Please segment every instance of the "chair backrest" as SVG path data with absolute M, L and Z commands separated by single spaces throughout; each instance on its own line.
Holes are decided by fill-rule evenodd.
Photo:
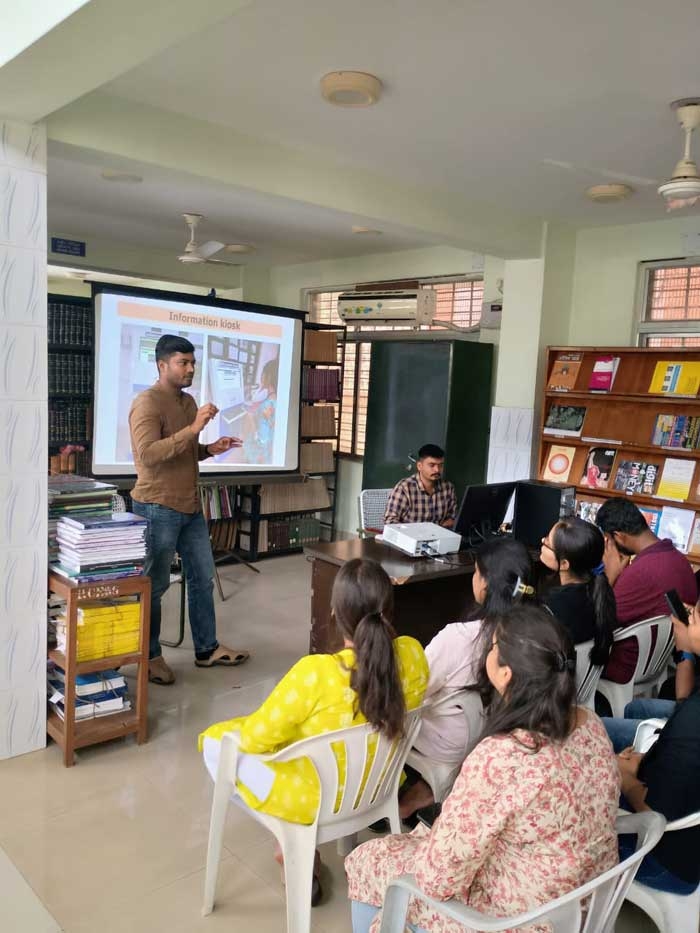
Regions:
M 432 909 L 479 933 L 494 933 L 546 921 L 550 924 L 552 933 L 571 933 L 579 930 L 583 933 L 613 933 L 617 916 L 642 858 L 654 847 L 663 834 L 666 822 L 660 814 L 648 811 L 618 817 L 616 825 L 618 834 L 634 834 L 638 837 L 636 851 L 626 859 L 601 875 L 561 897 L 519 915 L 506 918 L 497 918 L 483 914 L 455 900 L 440 902 L 424 896 L 411 875 L 404 876 L 391 882 L 385 896 L 380 933 L 403 933 L 410 896 L 427 901 Z M 582 906 L 586 901 L 588 905 L 585 923 L 581 928 L 583 914 Z
M 640 621 L 624 628 L 618 629 L 614 632 L 614 642 L 618 643 L 633 638 L 638 642 L 638 657 L 635 671 L 631 681 L 635 684 L 641 684 L 657 680 L 663 673 L 669 662 L 673 650 L 674 642 L 673 624 L 669 616 L 660 616 Z M 656 633 L 654 645 L 652 650 L 652 632 Z
M 484 714 L 483 703 L 480 695 L 477 690 L 463 689 L 434 701 L 428 700 L 423 704 L 422 711 L 427 712 L 439 711 L 443 707 L 458 707 L 462 712 L 466 721 L 469 738 L 466 754 L 468 755 L 480 739 L 484 724 Z
M 576 675 L 577 701 L 579 705 L 593 708 L 593 701 L 597 685 L 603 670 L 603 665 L 594 665 L 590 660 L 590 653 L 594 643 L 593 639 L 575 646 L 576 656 Z
M 257 756 L 260 760 L 281 762 L 306 757 L 310 759 L 318 775 L 320 784 L 320 803 L 315 824 L 319 831 L 319 842 L 323 842 L 322 829 L 326 826 L 334 826 L 333 839 L 357 831 L 357 815 L 375 808 L 389 797 L 398 793 L 398 783 L 408 753 L 420 727 L 421 708 L 407 711 L 403 736 L 393 740 L 380 733 L 370 724 L 363 724 L 325 733 L 295 742 L 273 755 Z M 339 773 L 337 754 L 344 750 L 345 774 Z M 237 754 L 229 777 L 232 782 L 237 778 Z M 235 739 L 235 735 L 228 733 L 223 739 Z M 343 823 L 348 825 L 348 831 L 343 833 Z M 365 825 L 373 822 L 370 817 Z
M 359 497 L 360 528 L 363 533 L 376 535 L 382 532 L 384 525 L 384 517 L 389 496 L 392 490 L 388 489 L 372 489 L 362 490 Z

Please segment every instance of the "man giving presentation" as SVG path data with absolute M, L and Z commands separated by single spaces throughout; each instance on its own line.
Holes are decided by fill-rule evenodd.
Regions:
M 213 590 L 214 565 L 207 525 L 201 511 L 197 485 L 199 472 L 198 462 L 242 444 L 238 437 L 222 437 L 207 446 L 198 443 L 199 434 L 219 410 L 209 402 L 198 408 L 192 396 L 183 391 L 192 385 L 196 364 L 193 345 L 187 339 L 173 335 L 162 335 L 156 345 L 157 382 L 134 398 L 129 415 L 130 434 L 137 479 L 132 494 L 134 512 L 148 521 L 146 571 L 152 581 L 149 665 L 149 681 L 165 686 L 174 683 L 175 675 L 163 658 L 160 644 L 161 600 L 169 586 L 171 565 L 176 551 L 181 558 L 187 585 L 189 617 L 195 652 L 195 664 L 200 667 L 234 666 L 248 659 L 250 653 L 221 646 L 217 640 Z

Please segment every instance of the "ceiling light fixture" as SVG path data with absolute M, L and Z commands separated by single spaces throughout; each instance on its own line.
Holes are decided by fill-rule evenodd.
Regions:
M 141 183 L 143 181 L 143 177 L 134 173 L 132 173 L 116 170 L 106 169 L 101 172 L 101 176 L 103 180 L 114 183 L 135 184 Z
M 382 83 L 376 76 L 367 73 L 355 71 L 334 71 L 323 76 L 320 82 L 322 95 L 326 101 L 337 106 L 349 108 L 358 108 L 371 106 L 378 101 L 383 88 Z
M 676 113 L 677 118 L 685 134 L 685 143 L 683 156 L 676 166 L 670 180 L 661 185 L 658 189 L 658 193 L 664 197 L 668 211 L 696 204 L 700 198 L 700 175 L 695 161 L 691 159 L 691 140 L 693 131 L 700 126 L 700 98 L 688 98 L 672 102 L 670 106 Z
M 382 231 L 365 226 L 361 226 L 353 225 L 351 229 L 351 233 L 358 235 L 381 235 Z
M 591 200 L 597 203 L 609 203 L 621 201 L 630 196 L 634 193 L 634 189 L 627 185 L 623 184 L 602 184 L 589 187 L 586 191 L 586 196 Z

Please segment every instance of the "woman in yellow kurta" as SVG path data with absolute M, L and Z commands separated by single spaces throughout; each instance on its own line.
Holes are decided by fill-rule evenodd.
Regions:
M 408 636 L 396 637 L 391 625 L 393 592 L 390 580 L 378 562 L 355 559 L 345 564 L 335 578 L 331 601 L 334 617 L 346 646 L 334 655 L 306 655 L 287 673 L 258 710 L 248 715 L 212 725 L 198 737 L 208 770 L 215 778 L 222 735 L 228 731 L 239 731 L 241 751 L 253 754 L 271 754 L 298 740 L 369 721 L 392 739 L 402 733 L 405 710 L 417 707 L 422 701 L 428 679 L 428 665 L 420 642 Z M 319 800 L 318 777 L 309 759 L 302 758 L 284 763 L 270 763 L 276 774 L 269 794 L 262 801 L 240 782 L 236 788 L 246 805 L 291 822 L 310 824 L 314 820 Z

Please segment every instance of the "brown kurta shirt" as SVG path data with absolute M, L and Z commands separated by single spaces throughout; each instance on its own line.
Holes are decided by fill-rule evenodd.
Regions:
M 199 444 L 197 438 L 189 429 L 195 418 L 197 410 L 196 402 L 187 392 L 176 396 L 156 385 L 142 392 L 133 401 L 129 416 L 131 443 L 137 475 L 137 482 L 132 491 L 132 497 L 138 502 L 159 504 L 181 512 L 190 514 L 200 510 L 200 502 L 197 487 L 199 473 L 198 462 L 210 456 L 205 446 Z

